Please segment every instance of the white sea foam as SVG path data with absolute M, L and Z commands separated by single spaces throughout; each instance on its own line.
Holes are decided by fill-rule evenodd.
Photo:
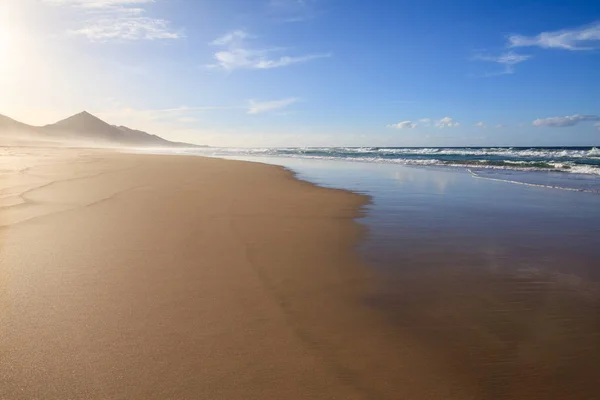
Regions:
M 337 160 L 357 162 L 412 165 L 419 166 L 440 166 L 460 168 L 466 168 L 535 171 L 553 171 L 600 176 L 600 150 L 595 148 L 443 148 L 330 147 L 278 148 L 261 147 L 263 148 L 212 148 L 183 150 L 188 154 L 197 154 L 213 156 L 234 156 L 249 157 L 260 156 L 310 159 Z
M 600 157 L 600 149 L 593 147 L 587 154 L 588 157 Z
M 543 184 L 535 183 L 524 181 L 520 181 L 511 179 L 486 176 L 482 176 L 482 175 L 470 169 L 466 170 L 475 178 L 501 182 L 520 185 L 553 189 L 557 189 L 567 191 L 581 192 L 594 193 L 598 193 L 598 191 L 584 188 L 578 188 L 555 185 Z

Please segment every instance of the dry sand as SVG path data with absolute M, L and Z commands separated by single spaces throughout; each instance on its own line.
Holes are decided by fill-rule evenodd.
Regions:
M 445 378 L 449 372 L 416 347 L 398 341 L 381 316 L 364 302 L 374 280 L 352 251 L 361 235 L 361 227 L 353 221 L 368 198 L 348 192 L 321 188 L 294 179 L 291 173 L 275 166 L 195 157 L 127 155 L 85 150 L 4 149 L 2 152 L 0 236 L 0 399 L 380 399 L 419 398 L 470 398 L 468 383 Z
M 551 284 L 536 274 L 498 276 L 479 271 L 443 267 L 461 263 L 445 257 L 434 270 L 413 270 L 405 265 L 395 279 L 384 282 L 359 260 L 354 249 L 364 232 L 354 219 L 368 198 L 347 192 L 322 188 L 295 179 L 291 173 L 275 166 L 197 157 L 129 155 L 97 151 L 5 148 L 0 151 L 0 399 L 230 399 L 565 399 L 596 399 L 595 376 L 598 372 L 600 311 L 595 293 L 578 293 L 589 300 L 573 301 L 572 291 Z

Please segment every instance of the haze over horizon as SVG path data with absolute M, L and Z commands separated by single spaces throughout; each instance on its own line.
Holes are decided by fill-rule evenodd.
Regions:
M 323 0 L 234 0 L 212 1 L 172 0 L 7 0 L 0 5 L 0 114 L 31 125 L 47 125 L 85 110 L 113 124 L 142 130 L 169 140 L 216 146 L 529 146 L 596 145 L 600 144 L 600 4 L 583 1 L 506 1 L 500 3 L 468 1 L 397 2 L 383 0 L 373 7 L 357 1 Z

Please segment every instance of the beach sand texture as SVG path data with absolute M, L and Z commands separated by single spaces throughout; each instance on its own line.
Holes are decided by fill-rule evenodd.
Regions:
M 134 398 L 145 399 L 276 399 L 394 398 L 395 377 L 389 371 L 386 341 L 391 332 L 375 333 L 376 320 L 359 301 L 369 279 L 367 270 L 361 267 L 350 250 L 362 232 L 352 219 L 367 198 L 347 192 L 320 188 L 294 179 L 291 173 L 274 166 L 192 157 L 105 154 L 89 150 L 12 151 L 12 162 L 18 164 L 18 173 L 3 176 L 4 201 L 13 206 L 3 208 L 0 289 L 1 324 L 0 333 L 0 399 Z M 370 380 L 363 376 L 382 371 Z M 418 390 L 416 383 L 405 390 Z
M 569 387 L 570 375 L 562 373 L 552 354 L 545 359 L 539 345 L 554 345 L 551 331 L 547 343 L 533 341 L 524 352 L 513 346 L 510 351 L 524 354 L 523 365 L 502 365 L 506 353 L 494 333 L 512 325 L 501 324 L 506 315 L 481 313 L 496 306 L 494 298 L 515 302 L 505 310 L 526 317 L 519 292 L 510 298 L 510 278 L 486 288 L 477 282 L 492 282 L 472 273 L 470 280 L 428 276 L 423 270 L 399 279 L 411 289 L 385 301 L 387 287 L 357 256 L 354 250 L 364 231 L 354 220 L 369 198 L 348 192 L 322 188 L 296 180 L 290 172 L 275 166 L 198 157 L 130 155 L 89 150 L 12 149 L 3 149 L 1 169 L 0 260 L 0 399 L 487 399 L 529 398 L 542 393 L 549 398 L 565 398 L 541 388 L 566 388 L 576 399 L 594 398 L 590 387 Z M 476 303 L 464 293 L 454 298 L 449 294 L 475 287 Z M 534 378 L 519 376 L 528 364 L 536 366 Z M 568 379 L 552 385 L 554 376 Z M 551 311 L 561 313 L 558 304 Z M 598 369 L 590 362 L 588 370 Z

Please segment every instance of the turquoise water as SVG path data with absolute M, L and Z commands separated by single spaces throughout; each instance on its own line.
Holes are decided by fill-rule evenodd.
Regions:
M 304 148 L 208 148 L 201 151 L 218 156 L 260 156 L 309 159 L 355 161 L 361 162 L 429 166 L 466 167 L 476 169 L 495 169 L 567 172 L 579 174 L 587 174 L 600 175 L 600 150 L 595 147 L 473 147 L 451 148 L 418 148 L 384 147 L 308 147 Z
M 292 163 L 296 160 L 328 161 L 347 163 L 357 163 L 366 168 L 366 164 L 425 167 L 464 171 L 480 179 L 501 180 L 530 185 L 600 193 L 600 150 L 595 147 L 542 147 L 520 148 L 513 147 L 435 148 L 363 147 L 327 147 L 311 148 L 213 148 L 168 150 L 185 154 L 240 158 L 255 160 L 268 158 L 280 164 Z

